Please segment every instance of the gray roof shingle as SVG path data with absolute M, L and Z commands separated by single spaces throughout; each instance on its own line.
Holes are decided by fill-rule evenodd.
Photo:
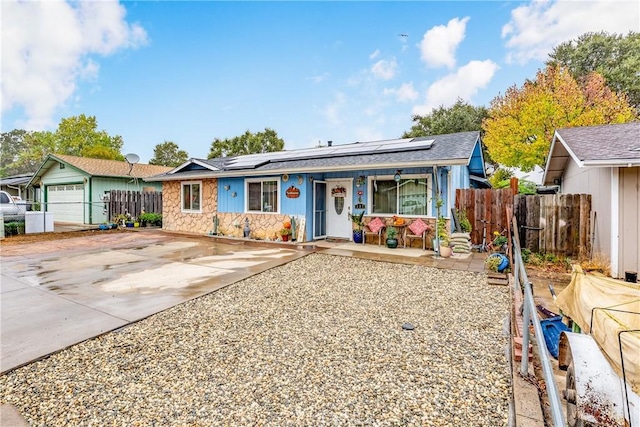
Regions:
M 468 164 L 479 137 L 479 131 L 474 131 L 407 139 L 390 140 L 378 142 L 385 145 L 387 152 L 366 152 L 367 145 L 378 146 L 377 141 L 339 145 L 332 148 L 362 147 L 366 151 L 356 153 L 343 153 L 336 155 L 329 146 L 319 150 L 311 149 L 293 150 L 275 153 L 253 154 L 226 158 L 204 159 L 191 159 L 216 167 L 218 171 L 187 170 L 177 171 L 153 177 L 162 180 L 171 176 L 176 177 L 196 176 L 205 174 L 213 176 L 236 175 L 244 173 L 253 174 L 264 172 L 272 173 L 277 171 L 306 170 L 312 171 L 338 169 L 371 169 L 392 164 L 396 167 L 407 165 Z M 423 145 L 414 149 L 406 144 L 410 142 L 420 142 L 434 140 L 433 144 L 428 149 Z M 389 152 L 388 147 L 395 143 L 404 148 Z M 290 157 L 290 159 L 283 159 L 283 153 Z M 243 168 L 237 165 L 248 165 Z
M 629 123 L 556 129 L 556 132 L 562 140 L 581 161 L 598 160 L 623 160 L 640 158 L 640 122 L 633 122 Z

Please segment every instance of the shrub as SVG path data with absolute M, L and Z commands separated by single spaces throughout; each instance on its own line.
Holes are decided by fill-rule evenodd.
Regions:
M 462 210 L 456 210 L 456 211 L 460 225 L 462 232 L 470 233 L 472 230 L 472 226 L 466 214 L 466 211 Z
M 23 221 L 12 221 L 4 224 L 4 230 L 5 236 L 10 236 L 14 235 L 23 234 L 25 233 L 25 222 Z
M 140 222 L 144 225 L 148 225 L 161 226 L 162 224 L 162 215 L 158 213 L 144 213 L 139 216 L 139 218 Z
M 487 268 L 491 271 L 497 272 L 499 266 L 502 262 L 502 258 L 498 257 L 488 257 L 485 261 Z

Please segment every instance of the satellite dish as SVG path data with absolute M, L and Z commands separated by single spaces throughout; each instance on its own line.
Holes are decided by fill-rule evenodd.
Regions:
M 128 163 L 132 165 L 138 163 L 140 159 L 138 155 L 136 154 L 130 153 L 125 155 L 125 158 Z

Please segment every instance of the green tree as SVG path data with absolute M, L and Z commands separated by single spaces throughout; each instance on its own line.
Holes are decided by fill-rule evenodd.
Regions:
M 179 149 L 178 145 L 171 141 L 165 141 L 164 142 L 155 146 L 154 151 L 154 157 L 149 162 L 149 164 L 156 165 L 160 165 L 174 167 L 178 166 L 184 163 L 188 160 L 188 152 Z
M 212 142 L 208 158 L 210 159 L 214 158 L 235 156 L 248 154 L 272 152 L 282 151 L 284 148 L 284 140 L 278 137 L 277 132 L 269 128 L 265 128 L 264 132 L 258 132 L 254 134 L 247 130 L 243 135 L 229 139 L 221 140 L 217 138 Z
M 41 131 L 39 132 L 30 132 L 25 136 L 25 141 L 27 148 L 19 157 L 18 162 L 19 167 L 35 172 L 47 155 L 51 153 L 55 153 L 57 149 L 55 134 L 49 131 Z
M 576 39 L 562 43 L 554 48 L 546 65 L 551 66 L 561 66 L 567 68 L 571 74 L 578 82 L 582 82 L 590 73 L 597 72 L 603 76 L 608 87 L 617 92 L 626 94 L 631 105 L 640 111 L 640 50 L 640 32 L 631 32 L 626 36 L 618 34 L 609 34 L 605 32 L 590 32 L 582 35 Z
M 121 150 L 123 145 L 123 141 L 121 136 L 110 136 L 105 130 L 97 131 L 97 120 L 95 116 L 88 116 L 82 115 L 68 118 L 62 119 L 55 134 L 57 146 L 57 153 L 78 156 L 117 160 L 124 160 Z
M 1 141 L 0 176 L 6 176 L 21 173 L 35 172 L 47 155 L 53 153 L 105 159 L 124 160 L 121 150 L 123 145 L 122 136 L 109 136 L 106 131 L 98 131 L 95 117 L 81 116 L 62 119 L 56 132 L 44 131 L 36 132 L 16 129 L 12 131 L 1 134 Z
M 415 115 L 411 118 L 414 124 L 409 131 L 403 134 L 401 138 L 411 138 L 423 136 L 436 135 L 470 131 L 480 131 L 482 128 L 482 121 L 487 115 L 487 110 L 484 106 L 475 107 L 459 98 L 455 104 L 450 107 L 441 106 L 433 109 L 431 113 L 424 116 Z
M 33 172 L 30 170 L 19 167 L 18 162 L 21 153 L 27 150 L 25 138 L 28 133 L 27 131 L 19 129 L 15 129 L 9 132 L 3 132 L 0 136 L 0 177 L 3 177 L 25 173 Z
M 543 168 L 555 129 L 573 126 L 583 126 L 629 122 L 636 118 L 634 108 L 630 106 L 624 94 L 616 94 L 606 86 L 601 75 L 593 73 L 586 77 L 581 87 L 567 70 L 559 67 L 550 66 L 543 70 L 539 70 L 534 81 L 527 80 L 521 88 L 514 86 L 508 88 L 504 96 L 500 95 L 492 100 L 488 116 L 483 122 L 484 135 L 483 139 L 492 158 L 504 166 L 520 168 L 524 171 L 531 171 L 536 164 Z
M 431 113 L 424 116 L 415 115 L 411 118 L 414 123 L 410 130 L 402 135 L 402 138 L 411 138 L 434 135 L 439 135 L 462 132 L 475 131 L 482 131 L 482 122 L 487 117 L 488 111 L 484 106 L 473 106 L 459 98 L 458 98 L 455 104 L 450 107 L 441 106 L 433 109 Z M 491 164 L 495 163 L 488 152 L 484 143 L 482 147 L 484 158 L 486 163 Z

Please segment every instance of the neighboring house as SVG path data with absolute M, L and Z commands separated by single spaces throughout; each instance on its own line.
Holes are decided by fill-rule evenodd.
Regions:
M 28 183 L 28 187 L 40 188 L 42 209 L 52 213 L 56 222 L 65 222 L 91 224 L 97 224 L 107 221 L 108 201 L 105 197 L 112 190 L 147 191 L 161 191 L 161 185 L 156 183 L 146 183 L 141 179 L 163 173 L 172 169 L 168 167 L 143 164 L 130 164 L 126 161 L 109 160 L 63 155 L 49 154 Z
M 4 191 L 10 194 L 10 195 L 18 197 L 22 200 L 34 200 L 35 198 L 34 193 L 27 190 L 27 184 L 30 180 L 32 176 L 31 172 L 26 174 L 21 174 L 4 177 L 0 179 L 0 191 Z
M 217 226 L 217 233 L 242 237 L 247 220 L 252 239 L 276 239 L 284 222 L 295 219 L 297 241 L 310 241 L 329 237 L 352 239 L 352 227 L 349 214 L 365 211 L 366 217 L 399 215 L 408 218 L 424 217 L 433 224 L 435 216 L 436 183 L 444 201 L 442 212 L 447 217 L 454 202 L 455 189 L 487 186 L 479 132 L 465 132 L 446 135 L 334 145 L 324 147 L 211 159 L 192 159 L 165 174 L 145 180 L 163 182 L 163 229 L 208 234 Z
M 595 213 L 595 224 L 592 224 L 593 236 L 593 252 L 602 254 L 610 259 L 611 275 L 615 277 L 625 277 L 625 271 L 639 272 L 640 267 L 640 122 L 559 129 L 555 132 L 545 169 L 543 185 L 559 185 L 561 193 L 572 194 L 583 193 L 592 195 L 592 219 Z

